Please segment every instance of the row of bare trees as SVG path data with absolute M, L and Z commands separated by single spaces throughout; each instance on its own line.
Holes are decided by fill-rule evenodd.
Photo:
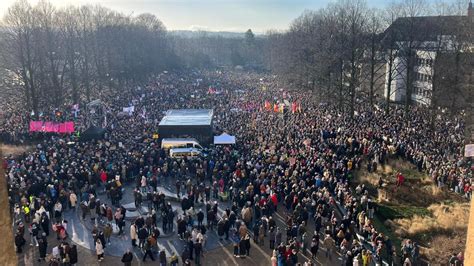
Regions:
M 231 36 L 220 35 L 215 33 L 211 34 L 208 32 L 198 32 L 194 34 L 195 36 L 191 37 L 174 34 L 169 37 L 171 43 L 176 53 L 181 59 L 186 66 L 194 68 L 209 68 L 225 66 L 243 66 L 254 69 L 263 67 L 263 55 L 262 50 L 264 49 L 265 37 L 256 37 L 250 28 L 243 34 L 234 34 Z
M 369 104 L 373 109 L 376 96 L 387 97 L 386 111 L 389 111 L 390 96 L 401 88 L 393 85 L 396 80 L 405 91 L 404 103 L 407 111 L 413 100 L 411 96 L 416 82 L 413 70 L 417 65 L 418 50 L 430 51 L 426 54 L 432 58 L 433 66 L 441 63 L 435 61 L 442 58 L 441 54 L 451 53 L 460 56 L 472 42 L 468 26 L 459 24 L 467 21 L 454 16 L 453 19 L 437 19 L 436 16 L 447 15 L 465 15 L 467 8 L 467 1 L 459 1 L 451 5 L 440 3 L 429 5 L 425 0 L 403 0 L 393 3 L 383 10 L 369 8 L 364 0 L 340 0 L 317 11 L 307 11 L 293 21 L 289 30 L 285 32 L 270 32 L 267 37 L 265 62 L 269 69 L 286 78 L 290 86 L 312 90 L 319 94 L 321 100 L 336 102 L 340 109 L 352 115 L 358 103 Z M 447 93 L 444 87 L 442 96 L 437 94 L 438 89 L 435 83 L 433 86 L 433 97 L 444 97 L 461 88 L 462 84 L 454 83 L 451 93 Z M 435 99 L 430 103 L 437 107 L 443 102 Z M 420 19 L 421 16 L 435 16 L 431 19 Z M 434 71 L 434 67 L 430 66 L 430 71 Z M 432 83 L 439 82 L 436 78 Z M 446 22 L 451 25 L 441 25 Z M 458 106 L 458 101 L 452 104 Z M 450 76 L 456 77 L 456 73 Z
M 383 9 L 369 8 L 364 0 L 339 0 L 318 11 L 306 11 L 292 22 L 289 29 L 283 32 L 269 32 L 265 35 L 255 36 L 250 29 L 239 37 L 227 37 L 212 35 L 203 32 L 196 37 L 186 37 L 168 33 L 159 19 L 150 14 L 127 16 L 99 6 L 70 7 L 58 9 L 44 0 L 32 7 L 27 0 L 20 0 L 9 8 L 2 22 L 0 33 L 0 69 L 9 75 L 1 84 L 20 89 L 28 109 L 37 112 L 40 106 L 59 106 L 93 99 L 104 91 L 117 90 L 134 87 L 128 84 L 140 84 L 153 74 L 164 70 L 184 67 L 197 68 L 240 65 L 255 69 L 264 68 L 280 76 L 293 88 L 312 90 L 319 95 L 320 100 L 337 103 L 341 111 L 354 115 L 357 104 L 369 104 L 373 109 L 377 98 L 385 97 L 388 113 L 392 95 L 403 88 L 405 92 L 404 100 L 407 112 L 412 102 L 412 93 L 416 88 L 417 77 L 413 70 L 418 67 L 419 51 L 426 50 L 425 57 L 430 57 L 429 74 L 433 84 L 431 106 L 433 110 L 447 102 L 452 106 L 458 106 L 463 84 L 463 67 L 467 59 L 465 55 L 466 46 L 472 44 L 472 32 L 465 32 L 469 27 L 458 25 L 455 18 L 451 26 L 442 25 L 447 19 L 419 19 L 426 15 L 464 15 L 467 5 L 467 0 L 457 0 L 455 4 L 450 5 L 439 2 L 429 5 L 423 0 L 400 0 Z M 433 70 L 441 68 L 450 63 L 441 76 Z M 451 93 L 446 93 L 446 88 L 450 89 Z
M 46 1 L 40 1 L 34 7 L 25 0 L 20 0 L 10 7 L 2 21 L 0 33 L 1 67 L 9 72 L 7 85 L 13 86 L 22 91 L 27 108 L 36 112 L 46 106 L 58 107 L 65 104 L 74 104 L 83 101 L 89 101 L 105 90 L 123 89 L 125 84 L 139 84 L 152 74 L 170 68 L 178 67 L 179 61 L 175 57 L 166 38 L 167 32 L 161 21 L 151 14 L 143 14 L 136 16 L 127 16 L 100 6 L 69 7 L 58 9 Z

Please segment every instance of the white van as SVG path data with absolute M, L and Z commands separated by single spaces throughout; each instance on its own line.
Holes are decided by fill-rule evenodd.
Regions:
M 161 144 L 161 148 L 166 150 L 174 148 L 192 148 L 203 149 L 203 147 L 198 143 L 196 139 L 190 138 L 163 138 Z
M 188 157 L 186 158 L 197 157 L 203 155 L 203 154 L 200 149 L 194 148 L 174 148 L 170 149 L 170 157 L 173 158 L 181 158 Z

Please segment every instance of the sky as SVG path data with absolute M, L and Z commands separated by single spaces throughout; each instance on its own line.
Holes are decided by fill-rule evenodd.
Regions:
M 48 0 L 53 4 L 60 7 L 69 5 L 98 4 L 123 13 L 135 15 L 142 13 L 151 13 L 156 15 L 165 25 L 168 30 L 201 30 L 220 31 L 243 32 L 250 28 L 255 32 L 262 33 L 268 30 L 283 30 L 288 28 L 292 20 L 296 18 L 305 10 L 314 10 L 325 7 L 329 3 L 336 0 Z M 7 9 L 16 0 L 0 0 L 0 16 L 4 15 Z M 367 0 L 369 7 L 382 7 L 390 2 L 390 0 Z M 39 0 L 28 0 L 34 5 Z

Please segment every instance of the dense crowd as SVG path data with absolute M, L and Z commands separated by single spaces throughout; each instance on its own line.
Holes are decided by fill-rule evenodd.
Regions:
M 408 116 L 396 107 L 388 114 L 361 106 L 354 117 L 347 116 L 332 104 L 318 103 L 314 97 L 305 92 L 280 89 L 284 87 L 277 77 L 261 74 L 212 71 L 181 74 L 165 73 L 156 76 L 145 86 L 123 91 L 119 96 L 111 94 L 102 99 L 107 106 L 108 127 L 105 139 L 81 142 L 76 135 L 35 136 L 43 138 L 32 151 L 18 158 L 6 157 L 4 163 L 16 233 L 15 242 L 18 252 L 23 252 L 25 226 L 30 227 L 31 243 L 39 247 L 42 260 L 46 256 L 46 238 L 51 228 L 59 241 L 53 256 L 56 260 L 73 264 L 78 261 L 76 247 L 68 243 L 67 223 L 61 214 L 68 209 L 80 209 L 82 217 L 93 225 L 94 244 L 99 261 L 104 259 L 103 253 L 116 226 L 122 235 L 124 226 L 130 226 L 131 248 L 137 246 L 143 250 L 144 262 L 149 256 L 153 261 L 159 235 L 176 231 L 187 247 L 180 256 L 184 263 L 200 264 L 209 231 L 216 231 L 219 237 L 234 241 L 234 256 L 251 256 L 251 243 L 272 249 L 271 265 L 315 265 L 313 259 L 323 250 L 325 259 L 335 263 L 340 256 L 345 265 L 369 265 L 374 262 L 398 260 L 406 265 L 415 265 L 420 256 L 416 243 L 405 243 L 398 254 L 390 239 L 377 231 L 373 224 L 375 204 L 364 186 L 352 186 L 353 171 L 365 167 L 371 172 L 395 157 L 404 158 L 428 173 L 440 187 L 444 186 L 470 199 L 473 188 L 471 170 L 461 154 L 464 138 L 462 117 L 438 116 L 434 129 L 430 129 L 430 112 L 415 106 Z M 178 108 L 213 108 L 215 133 L 227 132 L 237 137 L 237 146 L 214 146 L 208 157 L 177 160 L 169 157 L 153 137 L 164 111 Z M 26 124 L 31 114 L 21 115 L 18 111 L 3 115 L 2 139 L 16 141 L 17 137 L 30 138 Z M 122 204 L 122 186 L 132 183 L 134 189 L 135 205 L 149 204 L 150 214 L 135 220 L 129 225 L 125 223 L 126 212 Z M 173 208 L 157 187 L 164 182 L 172 182 L 181 201 L 181 208 Z M 300 102 L 302 110 L 294 113 L 287 109 L 282 113 L 264 109 L 264 101 L 282 102 Z M 158 254 L 159 261 L 177 263 L 178 253 L 168 257 L 162 249 Z M 283 211 L 287 215 L 284 224 L 277 224 L 275 216 Z M 121 113 L 122 108 L 133 105 L 136 109 L 131 115 Z M 97 193 L 105 191 L 110 202 L 100 202 Z M 218 212 L 219 200 L 228 201 L 223 212 Z M 81 111 L 74 119 L 84 122 L 86 114 Z M 61 111 L 61 116 L 72 116 L 69 107 Z M 132 261 L 131 253 L 125 253 L 123 262 Z M 215 88 L 219 92 L 209 94 L 209 87 Z M 302 254 L 308 259 L 301 262 Z M 175 220 L 178 228 L 172 228 Z

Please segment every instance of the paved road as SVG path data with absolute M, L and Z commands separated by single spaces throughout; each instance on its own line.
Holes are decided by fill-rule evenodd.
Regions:
M 269 247 L 269 241 L 266 237 L 264 246 L 259 246 L 253 243 L 251 250 L 251 256 L 244 259 L 233 257 L 232 242 L 229 240 L 220 241 L 215 231 L 208 231 L 207 235 L 208 239 L 205 246 L 204 265 L 210 265 L 205 262 L 208 261 L 215 265 L 270 265 L 271 251 Z M 64 213 L 65 220 L 68 220 L 68 228 L 71 239 L 78 247 L 79 259 L 79 265 L 97 265 L 91 232 L 93 227 L 88 217 L 84 221 L 80 217 L 80 213 L 69 210 Z M 121 237 L 114 233 L 111 239 L 111 244 L 107 246 L 105 250 L 106 258 L 100 265 L 121 265 L 120 257 L 127 249 L 132 248 L 129 233 L 130 220 L 125 228 L 125 232 Z M 180 255 L 184 248 L 184 241 L 180 240 L 176 233 L 171 235 L 159 238 L 158 243 L 160 250 L 164 249 L 169 257 L 172 251 Z M 25 253 L 19 256 L 20 265 L 37 265 L 38 251 L 36 247 L 27 247 Z M 278 213 L 273 214 L 273 217 L 280 228 L 285 228 L 285 219 L 286 215 L 284 207 L 280 207 Z M 318 265 L 333 265 L 342 263 L 340 259 L 331 262 L 326 260 L 323 254 L 325 251 L 320 248 L 320 252 L 316 261 Z M 165 191 L 174 209 L 180 210 L 180 204 L 173 199 L 175 195 L 170 186 L 160 188 Z M 124 197 L 121 203 L 128 204 L 133 202 L 132 189 L 130 186 L 125 186 Z M 54 237 L 50 237 L 48 241 L 48 250 L 50 251 L 58 242 Z M 140 250 L 136 248 L 131 250 L 133 251 L 137 262 L 142 258 L 142 254 Z M 226 207 L 230 207 L 228 203 L 220 202 L 219 211 L 218 215 L 220 216 Z M 299 262 L 303 262 L 310 258 L 300 254 Z M 308 226 L 308 232 L 314 232 L 314 227 L 311 221 Z M 104 195 L 98 195 L 102 202 L 109 202 Z M 29 243 L 29 236 L 27 236 L 27 243 Z M 176 222 L 174 227 L 176 230 Z

